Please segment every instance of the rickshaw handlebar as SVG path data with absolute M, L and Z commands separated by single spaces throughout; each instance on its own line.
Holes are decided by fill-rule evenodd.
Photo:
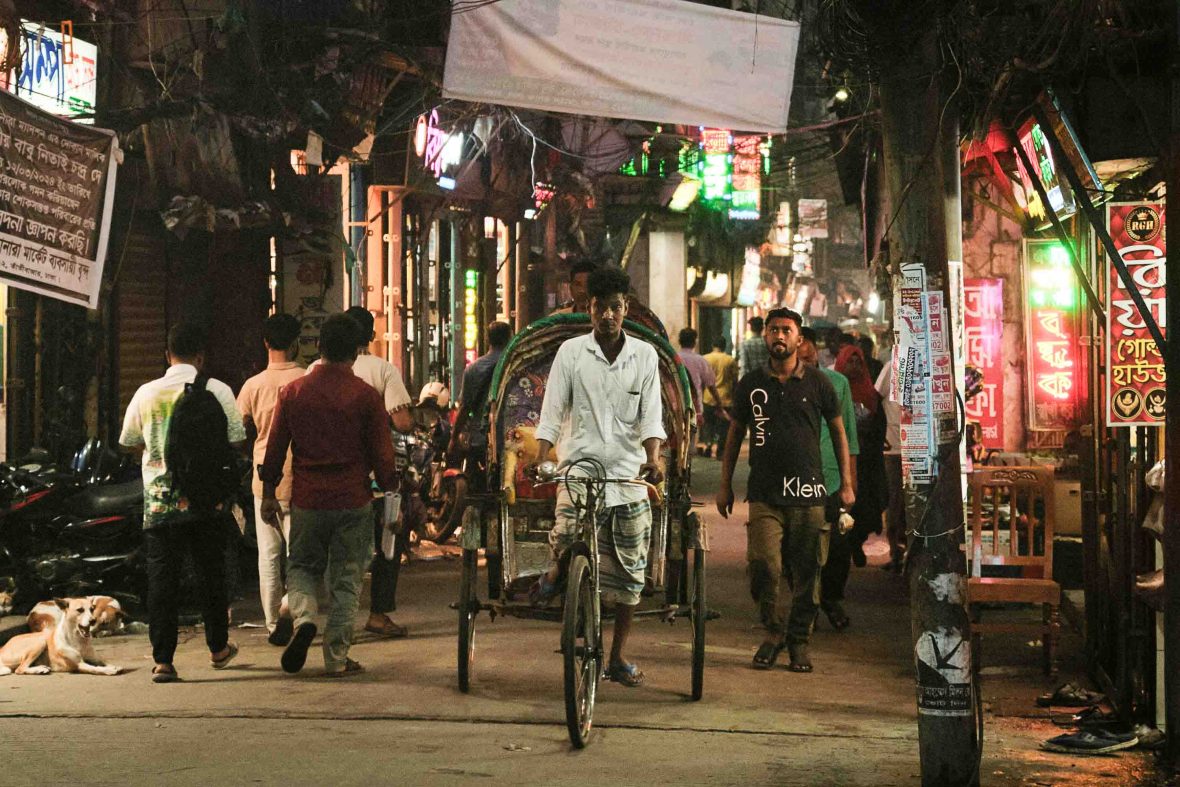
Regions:
M 657 505 L 662 505 L 664 501 L 664 496 L 661 489 L 642 478 L 596 478 L 588 476 L 560 476 L 544 480 L 539 480 L 533 484 L 534 488 L 547 483 L 580 482 L 593 481 L 606 484 L 611 483 L 633 485 L 645 487 L 650 495 L 654 497 Z

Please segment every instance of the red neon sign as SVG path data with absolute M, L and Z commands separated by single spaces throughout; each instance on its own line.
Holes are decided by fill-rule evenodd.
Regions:
M 1002 358 L 1003 312 L 1003 279 L 967 279 L 964 283 L 964 362 L 976 368 L 983 376 L 981 391 L 965 405 L 966 415 L 969 420 L 979 423 L 981 431 L 981 444 L 988 448 L 1003 449 L 1003 424 L 1004 374 Z

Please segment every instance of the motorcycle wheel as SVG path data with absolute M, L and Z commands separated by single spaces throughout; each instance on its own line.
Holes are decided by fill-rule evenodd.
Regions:
M 467 492 L 467 481 L 461 475 L 443 479 L 441 499 L 430 503 L 422 532 L 424 538 L 435 543 L 442 543 L 449 539 L 461 523 Z

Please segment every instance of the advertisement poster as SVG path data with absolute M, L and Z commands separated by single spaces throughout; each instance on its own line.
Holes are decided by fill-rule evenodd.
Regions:
M 1002 361 L 1003 309 L 1003 280 L 998 278 L 974 278 L 964 282 L 964 353 L 965 363 L 977 369 L 982 375 L 982 390 L 965 405 L 967 420 L 981 424 L 981 445 L 987 448 L 1003 449 L 1003 398 L 1004 378 Z
M 61 120 L 6 92 L 0 91 L 0 280 L 17 287 L 92 308 L 97 307 L 109 234 L 110 214 L 114 194 L 117 142 L 113 132 Z
M 1163 426 L 1165 419 L 1165 368 L 1162 356 L 1112 262 L 1108 256 L 1107 348 L 1108 370 L 1106 391 L 1108 426 Z M 1166 254 L 1165 203 L 1160 201 L 1148 203 L 1112 203 L 1107 205 L 1107 221 L 1110 234 L 1135 284 L 1159 326 L 1166 333 L 1165 304 Z

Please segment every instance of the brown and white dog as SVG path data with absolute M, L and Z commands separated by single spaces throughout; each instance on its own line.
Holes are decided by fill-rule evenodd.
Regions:
M 54 625 L 37 632 L 17 636 L 9 640 L 0 650 L 0 676 L 10 674 L 48 674 L 52 672 L 77 672 L 100 675 L 118 675 L 122 668 L 104 664 L 96 658 L 91 642 L 91 631 L 95 623 L 94 606 L 88 598 L 71 599 L 55 599 L 54 603 L 61 611 L 61 619 Z
M 98 637 L 121 633 L 125 627 L 124 621 L 126 615 L 117 599 L 109 596 L 90 596 L 83 598 L 69 598 L 63 599 L 69 603 L 80 601 L 89 603 L 93 611 L 94 623 L 91 629 L 91 636 Z M 53 601 L 43 601 L 34 606 L 27 617 L 27 626 L 32 633 L 42 631 L 59 623 L 63 615 L 62 609 Z

